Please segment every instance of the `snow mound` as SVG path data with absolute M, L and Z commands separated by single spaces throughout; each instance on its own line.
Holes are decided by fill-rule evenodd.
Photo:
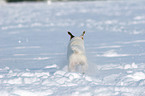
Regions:
M 145 72 L 141 72 L 137 71 L 134 73 L 127 73 L 128 69 L 122 69 L 122 67 L 116 67 L 116 69 L 120 68 L 120 69 L 119 73 L 117 70 L 112 72 L 112 69 L 107 69 L 103 68 L 96 73 L 96 77 L 82 74 L 78 73 L 73 73 L 64 71 L 57 68 L 57 65 L 53 64 L 45 67 L 44 70 L 29 70 L 27 69 L 23 71 L 21 70 L 13 70 L 7 67 L 0 70 L 1 75 L 0 76 L 0 88 L 2 89 L 0 92 L 1 96 L 28 96 L 28 95 L 35 96 L 49 96 L 47 95 L 56 96 L 84 96 L 90 96 L 94 95 L 99 96 L 111 96 L 123 94 L 126 94 L 126 96 L 141 96 L 137 94 L 141 94 L 145 95 L 144 91 L 145 79 Z M 57 70 L 53 70 L 53 72 L 52 73 L 52 68 Z M 107 71 L 107 75 L 104 75 L 106 72 Z M 126 74 L 124 74 L 124 71 L 126 71 Z M 101 67 L 105 67 L 107 66 L 103 66 Z M 113 70 L 115 67 L 113 68 L 112 66 Z
M 110 50 L 105 52 L 103 52 L 105 53 L 101 55 L 97 55 L 95 56 L 108 57 L 120 57 L 129 56 L 129 54 L 119 54 L 116 52 L 114 51 L 116 50 Z
M 136 81 L 145 80 L 145 73 L 141 72 L 137 72 L 131 75 L 126 76 L 129 77 Z

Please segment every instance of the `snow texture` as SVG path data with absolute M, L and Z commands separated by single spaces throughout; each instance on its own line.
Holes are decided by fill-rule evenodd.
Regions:
M 37 2 L 9 3 L 11 4 L 3 3 L 0 4 L 0 96 L 145 96 L 145 26 L 145 0 L 122 0 L 102 1 L 95 1 L 73 2 L 52 2 L 51 4 L 47 4 L 47 2 Z M 86 55 L 88 59 L 88 70 L 86 74 L 82 74 L 77 72 L 67 72 L 67 46 L 69 42 L 69 37 L 66 31 L 70 31 L 78 36 L 84 31 L 86 31 L 84 39 L 86 51 Z

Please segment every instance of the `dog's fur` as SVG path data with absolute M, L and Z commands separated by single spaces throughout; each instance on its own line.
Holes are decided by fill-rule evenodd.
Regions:
M 82 35 L 78 37 L 76 37 L 69 32 L 68 33 L 70 36 L 70 41 L 68 47 L 67 55 L 69 64 L 68 69 L 68 70 L 72 72 L 75 72 L 80 71 L 76 68 L 81 68 L 81 72 L 84 74 L 88 66 L 87 63 L 87 59 L 85 54 L 85 50 L 83 36 L 84 38 L 85 30 Z

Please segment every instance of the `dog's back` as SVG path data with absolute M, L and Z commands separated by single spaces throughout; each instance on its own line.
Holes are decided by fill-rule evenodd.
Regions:
M 84 41 L 79 37 L 74 37 L 74 39 L 73 37 L 69 43 L 68 48 L 68 55 L 72 54 L 73 53 L 81 54 L 85 54 Z

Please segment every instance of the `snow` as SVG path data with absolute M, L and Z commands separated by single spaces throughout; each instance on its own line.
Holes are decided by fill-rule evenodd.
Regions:
M 145 31 L 144 27 L 145 25 L 145 13 L 144 0 L 122 1 L 124 0 L 118 1 L 105 1 L 63 2 L 51 2 L 51 4 L 47 4 L 47 2 L 30 2 L 3 4 L 0 5 L 0 92 L 1 96 L 144 96 L 145 94 Z M 88 69 L 86 74 L 83 74 L 75 72 L 68 72 L 66 56 L 68 42 L 70 41 L 67 32 L 68 30 L 78 37 L 83 31 L 87 31 L 84 37 L 85 42 L 86 54 L 88 58 Z
M 145 78 L 145 74 L 142 72 L 137 72 L 131 75 L 128 75 L 128 77 L 130 77 L 136 81 L 144 80 Z
M 106 52 L 102 55 L 96 55 L 98 56 L 111 57 L 116 57 L 125 56 L 129 56 L 129 54 L 119 54 L 116 52 L 114 51 L 116 50 L 110 50 Z

